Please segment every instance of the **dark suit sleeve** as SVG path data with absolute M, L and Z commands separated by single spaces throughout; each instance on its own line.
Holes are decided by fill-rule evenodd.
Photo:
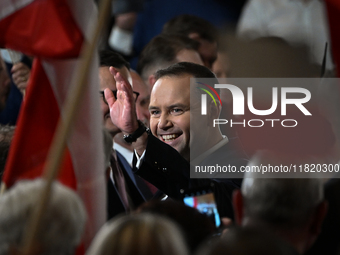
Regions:
M 232 193 L 235 187 L 234 185 L 230 185 L 222 182 L 208 179 L 190 179 L 190 165 L 175 149 L 161 141 L 152 135 L 149 135 L 148 143 L 147 146 L 143 161 L 139 168 L 134 167 L 134 171 L 140 176 L 155 186 L 170 197 L 174 199 L 181 199 L 182 197 L 180 191 L 181 189 L 185 190 L 191 188 L 210 186 L 213 182 L 213 188 L 219 212 L 221 217 L 229 217 L 233 219 L 232 199 Z M 135 166 L 137 160 L 135 156 L 133 165 Z
M 310 249 L 306 253 L 306 255 L 312 255 L 325 254 L 336 255 L 340 254 L 340 242 L 339 244 L 340 236 L 340 199 L 339 201 L 340 193 L 340 179 L 336 179 L 340 177 L 339 174 L 336 178 L 332 179 L 325 184 L 325 198 L 328 202 L 328 211 L 325 218 L 322 226 L 322 230 L 316 241 Z
M 186 189 L 190 187 L 190 175 L 189 171 L 190 167 L 189 163 L 174 149 L 170 146 L 161 141 L 152 135 L 149 135 L 146 151 L 142 163 L 138 170 L 134 167 L 134 171 L 140 176 L 151 183 L 172 198 L 178 199 L 181 197 L 180 192 L 181 189 Z M 136 158 L 134 155 L 134 166 L 136 165 Z

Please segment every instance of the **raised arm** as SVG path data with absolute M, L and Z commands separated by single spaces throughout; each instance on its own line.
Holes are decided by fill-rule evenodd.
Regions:
M 116 99 L 110 89 L 105 89 L 105 97 L 110 109 L 110 114 L 113 124 L 117 126 L 123 133 L 125 135 L 133 134 L 139 127 L 139 123 L 138 123 L 132 87 L 129 83 L 114 67 L 110 67 L 110 72 L 114 77 L 116 81 L 117 93 L 117 97 Z M 132 145 L 139 155 L 142 155 L 146 148 L 148 136 L 147 133 L 143 133 L 135 142 L 132 142 Z

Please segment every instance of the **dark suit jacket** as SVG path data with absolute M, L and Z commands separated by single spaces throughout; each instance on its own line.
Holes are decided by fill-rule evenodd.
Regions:
M 314 244 L 311 248 L 306 254 L 307 255 L 327 254 L 332 255 L 340 255 L 340 178 L 339 173 L 336 178 L 332 179 L 325 184 L 325 198 L 328 202 L 328 211 L 323 223 L 322 230 L 318 238 Z
M 137 186 L 136 180 L 135 180 L 133 171 L 128 163 L 125 159 L 120 153 L 116 151 L 118 163 L 124 175 L 125 183 L 129 191 L 129 194 L 136 208 L 146 201 L 143 195 Z M 126 209 L 115 186 L 109 178 L 107 185 L 108 203 L 108 219 L 110 219 L 118 214 L 125 213 Z M 111 164 L 115 164 L 114 160 Z
M 240 188 L 241 180 L 217 179 L 190 179 L 190 163 L 183 158 L 175 149 L 161 141 L 152 135 L 149 135 L 148 143 L 142 164 L 140 165 L 139 169 L 134 168 L 134 171 L 143 178 L 151 183 L 171 198 L 179 200 L 182 199 L 181 190 L 203 186 L 207 186 L 213 183 L 213 187 L 217 202 L 218 209 L 221 217 L 227 217 L 234 218 L 232 204 L 232 193 L 235 188 Z M 207 163 L 215 160 L 213 155 L 218 155 L 220 151 L 224 151 L 224 155 L 222 155 L 225 163 L 228 162 L 231 164 L 239 164 L 246 165 L 247 163 L 246 156 L 241 153 L 235 153 L 231 150 L 225 155 L 225 149 L 224 146 L 207 158 Z M 233 157 L 240 154 L 244 155 L 244 158 Z M 232 142 L 227 144 L 228 148 L 232 149 Z M 135 166 L 137 160 L 135 156 L 133 164 Z

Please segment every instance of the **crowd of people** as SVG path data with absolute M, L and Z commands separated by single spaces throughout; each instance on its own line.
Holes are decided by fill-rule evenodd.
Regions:
M 85 243 L 82 239 L 88 217 L 82 200 L 75 192 L 57 181 L 53 182 L 50 199 L 43 214 L 34 245 L 33 254 L 110 254 L 133 255 L 156 254 L 160 255 L 267 254 L 321 254 L 340 255 L 340 212 L 339 149 L 340 127 L 338 101 L 340 94 L 339 86 L 317 89 L 327 91 L 318 94 L 319 100 L 309 108 L 318 108 L 318 121 L 327 123 L 322 126 L 330 142 L 320 148 L 317 125 L 306 135 L 299 135 L 300 130 L 281 134 L 281 128 L 274 128 L 274 117 L 271 132 L 243 131 L 240 117 L 234 115 L 236 95 L 214 85 L 227 83 L 233 78 L 308 78 L 321 81 L 327 77 L 336 78 L 336 64 L 333 60 L 323 1 L 315 0 L 280 1 L 274 0 L 249 0 L 241 10 L 239 4 L 229 4 L 216 0 L 206 10 L 229 9 L 224 25 L 233 24 L 236 33 L 232 36 L 226 34 L 227 26 L 218 27 L 223 17 L 219 12 L 208 21 L 201 4 L 210 5 L 205 1 L 195 1 L 191 15 L 170 9 L 168 14 L 159 14 L 167 18 L 159 32 L 154 26 L 153 37 L 144 44 L 151 32 L 141 38 L 141 31 L 145 29 L 146 15 L 156 11 L 150 7 L 157 6 L 157 1 L 117 1 L 109 33 L 103 36 L 99 49 L 98 86 L 101 122 L 95 124 L 103 128 L 105 168 L 102 172 L 106 179 L 107 207 L 107 220 L 91 243 Z M 45 180 L 39 178 L 32 180 L 21 180 L 0 195 L 0 255 L 18 254 L 22 251 L 31 216 L 34 212 L 45 186 Z M 8 68 L 5 55 L 0 56 L 0 112 L 11 111 L 10 90 L 18 89 L 20 98 L 25 98 L 25 92 L 29 84 L 32 55 Z M 204 170 L 212 166 L 228 166 L 237 169 L 267 166 L 292 166 L 299 171 L 304 164 L 333 165 L 335 175 L 319 176 L 305 175 L 284 177 L 274 174 L 264 179 L 263 173 L 253 172 L 224 174 L 215 172 L 197 174 L 197 166 Z M 7 156 L 15 131 L 15 124 L 3 120 L 0 129 L 0 178 L 5 170 Z M 213 216 L 198 210 L 197 203 L 204 203 L 205 209 L 215 204 Z M 205 192 L 208 187 L 215 201 L 204 202 L 198 191 Z M 268 106 L 266 96 L 254 97 L 253 108 L 256 104 Z M 212 125 L 217 120 L 238 123 L 238 125 Z M 192 207 L 182 202 L 186 195 L 193 197 Z M 300 102 L 295 108 L 304 109 L 304 102 Z M 205 115 L 201 101 L 205 97 Z M 304 144 L 306 136 L 311 142 Z M 260 144 L 253 143 L 260 140 L 265 141 Z M 332 93 L 332 98 L 324 99 Z

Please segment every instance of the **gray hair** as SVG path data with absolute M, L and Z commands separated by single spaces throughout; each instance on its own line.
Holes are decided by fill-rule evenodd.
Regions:
M 311 214 L 316 207 L 323 199 L 323 187 L 321 179 L 267 179 L 255 178 L 253 173 L 247 173 L 243 181 L 242 188 L 241 189 L 244 201 L 244 216 L 250 218 L 264 222 L 277 227 L 298 227 L 303 226 L 309 218 Z
M 86 212 L 81 200 L 75 192 L 57 182 L 53 182 L 51 195 L 48 206 L 42 217 L 42 229 L 39 231 L 37 239 L 43 250 L 40 254 L 73 254 L 76 247 L 80 242 L 86 219 Z M 5 193 L 0 198 L 0 255 L 5 255 L 10 254 L 10 248 L 20 248 L 23 242 L 22 238 L 27 228 L 28 221 L 32 214 L 33 209 L 37 206 L 37 202 L 45 185 L 45 181 L 41 179 L 37 179 L 32 181 L 20 181 L 12 188 Z
M 172 254 L 181 255 L 189 254 L 187 248 L 184 242 L 184 238 L 178 227 L 170 220 L 159 216 L 148 214 L 141 214 L 137 215 L 133 215 L 115 218 L 102 227 L 88 250 L 87 255 L 102 255 L 106 254 L 125 255 L 174 255 Z

